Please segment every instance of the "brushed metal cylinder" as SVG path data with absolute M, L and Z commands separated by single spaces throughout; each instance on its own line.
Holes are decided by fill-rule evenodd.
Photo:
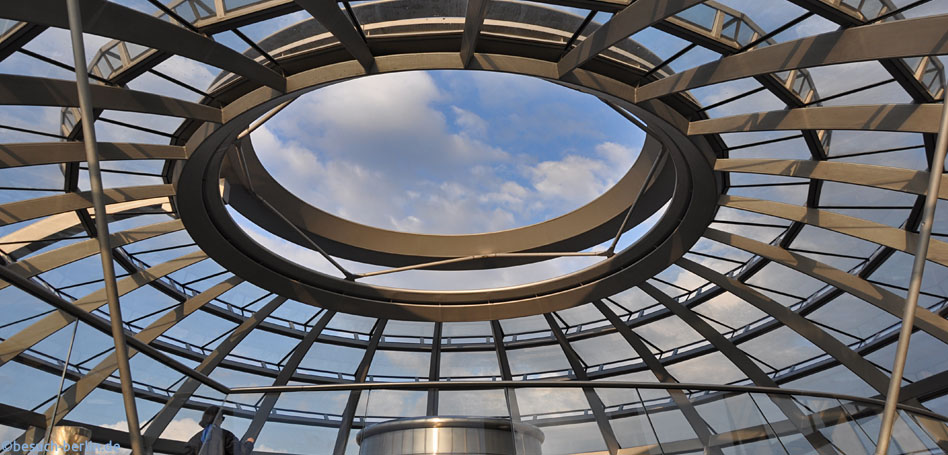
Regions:
M 373 425 L 359 432 L 355 438 L 360 447 L 360 454 L 370 455 L 540 455 L 544 435 L 537 427 L 500 418 L 436 417 L 420 417 L 394 420 Z
M 86 447 L 91 438 L 92 434 L 91 430 L 83 427 L 73 426 L 54 426 L 49 439 L 49 448 L 46 455 L 84 455 L 86 452 Z

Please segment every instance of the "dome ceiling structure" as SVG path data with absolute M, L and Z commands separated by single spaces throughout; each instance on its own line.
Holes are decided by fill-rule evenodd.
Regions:
M 360 453 L 356 433 L 370 425 L 402 417 L 445 416 L 499 417 L 536 425 L 543 433 L 543 454 L 802 453 L 871 453 L 876 443 L 919 233 L 945 96 L 942 56 L 948 53 L 948 5 L 939 0 L 708 0 L 489 0 L 324 2 L 315 0 L 82 0 L 83 25 L 92 58 L 88 65 L 109 230 L 137 408 L 146 453 L 180 453 L 208 405 L 222 405 L 231 432 L 257 439 L 256 453 Z M 447 235 L 406 232 L 361 224 L 309 203 L 283 186 L 257 156 L 263 129 L 299 98 L 367 76 L 444 70 L 527 76 L 595 97 L 646 135 L 633 165 L 601 195 L 571 212 L 533 224 L 493 232 Z M 92 429 L 93 440 L 131 446 L 100 260 L 75 76 L 63 29 L 69 29 L 65 1 L 0 3 L 0 303 L 0 442 L 39 443 L 50 424 L 80 424 Z M 889 453 L 948 453 L 948 185 L 942 182 Z M 372 284 L 371 277 L 416 273 L 428 280 L 509 272 L 563 258 L 585 258 L 582 266 L 524 283 L 431 291 L 410 286 Z M 323 261 L 315 269 L 296 255 Z

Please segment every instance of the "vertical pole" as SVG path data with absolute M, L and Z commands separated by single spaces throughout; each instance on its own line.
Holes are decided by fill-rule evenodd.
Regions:
M 943 96 L 943 108 L 936 146 L 934 153 L 924 207 L 923 216 L 918 239 L 908 293 L 906 300 L 893 368 L 888 390 L 875 455 L 886 455 L 891 437 L 902 379 L 919 296 L 934 218 L 934 214 L 938 199 L 941 177 L 944 170 L 945 156 L 948 149 L 948 104 Z
M 83 28 L 79 0 L 66 0 L 72 43 L 86 157 L 95 216 L 96 236 L 98 240 L 106 293 L 115 348 L 115 354 L 118 365 L 129 436 L 133 455 L 140 455 L 144 453 L 142 439 L 134 396 L 128 353 L 122 321 L 109 236 L 107 216 L 104 203 L 100 169 L 98 159 L 89 79 L 83 41 Z
M 435 322 L 433 332 L 431 354 L 428 380 L 432 382 L 438 381 L 440 377 L 441 342 L 443 330 L 443 322 Z M 435 388 L 428 389 L 426 416 L 437 416 L 439 405 L 439 391 Z

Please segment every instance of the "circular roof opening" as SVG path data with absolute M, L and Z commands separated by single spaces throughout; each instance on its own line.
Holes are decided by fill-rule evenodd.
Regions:
M 613 186 L 636 161 L 646 134 L 594 96 L 534 78 L 500 73 L 461 71 L 415 71 L 366 77 L 336 84 L 300 97 L 251 134 L 253 145 L 263 165 L 281 184 L 307 203 L 343 218 L 382 229 L 429 234 L 467 234 L 505 230 L 546 221 L 583 206 Z

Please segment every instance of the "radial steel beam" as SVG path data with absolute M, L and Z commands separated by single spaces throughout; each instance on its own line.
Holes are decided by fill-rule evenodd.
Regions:
M 504 342 L 504 336 L 502 328 L 498 320 L 492 320 L 490 323 L 494 345 L 502 381 L 513 381 L 512 374 Z M 504 391 L 509 414 L 512 421 L 517 422 L 521 421 L 521 417 L 516 392 L 513 388 L 505 388 Z
M 218 123 L 222 123 L 222 110 L 213 107 L 146 92 L 96 84 L 88 88 L 95 101 L 90 101 L 93 109 L 104 109 L 179 117 Z M 76 95 L 76 84 L 69 81 L 28 76 L 10 75 L 0 75 L 0 104 L 7 105 L 74 107 L 79 106 L 79 99 Z
M 714 270 L 685 258 L 681 258 L 675 263 L 686 270 L 719 286 L 774 318 L 812 343 L 837 360 L 878 392 L 884 391 L 889 378 L 870 362 L 812 322 L 778 302 L 755 290 L 749 286 L 735 279 L 719 273 Z
M 267 317 L 284 303 L 287 299 L 283 297 L 275 297 L 258 310 L 230 333 L 194 370 L 201 374 L 210 375 L 229 353 Z M 152 419 L 147 428 L 144 435 L 147 446 L 152 447 L 170 422 L 201 384 L 199 381 L 189 378 L 179 387 L 175 393 Z
M 643 340 L 602 301 L 598 300 L 593 302 L 596 307 L 609 321 L 626 340 L 661 383 L 674 383 L 678 382 L 655 356 Z M 712 453 L 721 453 L 720 449 L 711 447 L 711 435 L 708 424 L 699 414 L 684 392 L 680 390 L 669 389 L 668 393 L 687 421 L 704 448 Z
M 662 304 L 712 344 L 722 354 L 726 357 L 757 386 L 777 388 L 776 382 L 768 375 L 741 350 L 736 345 L 701 318 L 697 314 L 648 283 L 642 283 L 639 288 Z M 817 452 L 823 455 L 834 455 L 838 453 L 832 443 L 815 428 L 811 424 L 795 403 L 785 397 L 777 396 L 770 394 L 771 400 L 807 440 Z
M 362 66 L 366 73 L 372 72 L 375 63 L 374 58 L 367 44 L 356 27 L 342 11 L 336 1 L 318 0 L 294 0 L 298 4 L 314 17 L 318 22 L 337 38 L 342 45 Z
M 0 205 L 0 226 L 6 225 L 66 212 L 93 208 L 95 198 L 93 190 L 88 192 L 71 193 L 32 199 Z M 162 197 L 172 196 L 176 193 L 174 186 L 170 184 L 118 188 L 111 188 L 101 192 L 101 196 L 103 205 Z M 107 219 L 107 216 L 103 215 L 102 219 Z
M 82 123 L 89 180 L 95 216 L 96 235 L 99 245 L 105 290 L 121 385 L 127 425 L 133 453 L 143 454 L 143 445 L 133 387 L 133 381 L 129 364 L 127 347 L 110 243 L 108 220 L 105 208 L 106 203 L 103 191 L 95 133 L 93 122 L 88 121 Z M 79 63 L 76 66 L 76 87 L 78 91 L 78 102 L 82 118 L 93 119 L 93 105 L 83 39 L 83 23 L 79 0 L 66 0 L 74 61 Z
M 938 114 L 941 110 L 941 104 L 889 104 L 883 105 L 813 107 L 754 113 L 691 122 L 688 128 L 688 135 L 765 131 L 798 130 L 812 130 L 819 129 L 933 133 L 938 131 Z
M 98 239 L 89 239 L 44 253 L 32 256 L 5 266 L 10 271 L 24 278 L 29 278 L 87 257 L 98 254 Z M 116 248 L 165 234 L 182 230 L 184 227 L 180 220 L 171 221 L 145 226 L 111 234 L 110 239 L 110 248 Z M 9 283 L 0 280 L 0 289 L 7 287 Z
M 86 160 L 83 142 L 55 142 L 53 143 L 36 143 L 0 144 L 0 169 L 24 166 L 71 162 L 82 162 Z M 179 146 L 146 144 L 119 143 L 100 142 L 97 147 L 100 161 L 127 160 L 182 160 L 188 158 L 184 147 Z
M 929 172 L 875 165 L 845 162 L 801 160 L 765 159 L 717 159 L 714 166 L 715 171 L 783 176 L 824 180 L 865 186 L 920 195 L 925 195 L 930 178 Z M 948 199 L 948 182 L 942 182 L 936 193 L 940 199 Z
M 336 437 L 333 451 L 333 455 L 345 455 L 347 446 L 349 441 L 349 437 L 361 395 L 361 390 L 352 390 L 350 394 L 339 425 L 339 430 Z M 376 324 L 362 360 L 357 368 L 353 382 L 356 383 L 365 383 L 372 360 L 374 356 L 388 320 L 386 319 L 379 319 Z
M 705 0 L 637 0 L 614 15 L 612 19 L 604 24 L 591 34 L 580 44 L 567 53 L 557 64 L 557 70 L 560 77 L 579 67 L 596 56 L 607 48 L 636 33 L 658 23 L 675 14 L 692 6 L 703 2 Z
M 325 328 L 336 312 L 327 309 L 319 319 L 295 348 L 289 358 L 283 366 L 272 386 L 282 386 L 287 384 L 319 335 Z M 252 438 L 257 439 L 280 396 L 280 392 L 272 392 L 265 395 L 242 439 Z
M 610 455 L 616 455 L 621 447 L 605 412 L 605 407 L 600 398 L 592 387 L 583 387 L 582 389 Z M 587 382 L 588 376 L 581 359 L 569 343 L 551 312 L 543 314 L 553 334 L 560 346 L 572 369 L 576 379 Z
M 85 398 L 94 391 L 116 371 L 118 366 L 114 351 L 90 370 L 64 392 L 60 394 L 55 404 L 48 409 L 45 414 L 47 428 L 57 424 Z M 234 276 L 214 286 L 170 310 L 133 336 L 134 339 L 143 343 L 150 343 L 169 330 L 182 320 L 225 292 L 242 282 L 240 278 Z M 39 435 L 26 431 L 16 441 L 21 444 L 31 444 L 39 442 Z M 133 357 L 139 352 L 133 348 L 129 350 L 129 357 Z
M 164 20 L 109 1 L 99 0 L 84 0 L 81 22 L 87 33 L 135 43 L 192 59 L 233 73 L 282 92 L 286 90 L 286 80 L 281 75 L 261 64 L 209 38 Z M 70 28 L 62 3 L 56 0 L 38 0 L 30 2 L 0 2 L 0 17 L 26 21 L 32 23 L 63 28 Z
M 850 274 L 800 254 L 791 252 L 782 248 L 712 228 L 708 228 L 705 233 L 705 237 L 760 256 L 794 269 L 851 294 L 899 318 L 904 305 L 903 298 L 881 287 L 868 282 L 860 277 Z M 948 321 L 926 309 L 917 309 L 918 320 L 916 322 L 918 328 L 948 344 Z
M 106 278 L 104 287 L 70 304 L 78 310 L 89 313 L 101 307 L 111 303 L 111 299 L 127 294 L 164 276 L 206 259 L 207 255 L 202 251 L 197 251 L 135 273 L 111 285 Z M 67 311 L 57 311 L 46 316 L 0 343 L 0 365 L 4 364 L 26 350 L 63 328 L 75 319 Z M 112 264 L 111 249 L 108 249 L 107 237 L 103 234 L 100 246 L 100 255 L 104 244 L 108 253 L 109 264 Z
M 440 377 L 441 349 L 441 345 L 443 329 L 443 322 L 435 322 L 434 324 L 431 349 L 428 380 L 432 382 L 438 381 Z M 426 416 L 437 416 L 439 405 L 439 394 L 437 389 L 428 389 Z
M 463 33 L 462 33 L 460 53 L 462 62 L 462 66 L 467 67 L 475 51 L 478 37 L 490 4 L 490 0 L 468 0 Z
M 948 25 L 948 14 L 874 24 L 841 30 L 782 43 L 723 58 L 655 81 L 638 88 L 635 101 L 639 102 L 705 86 L 738 79 L 794 69 L 888 58 L 911 57 L 921 55 L 939 55 L 948 53 L 948 40 L 944 40 L 944 32 Z M 909 35 L 913 39 L 899 39 Z
M 948 150 L 948 97 L 942 102 L 942 112 L 935 153 L 930 173 L 929 183 L 924 205 L 923 217 L 918 237 L 918 243 L 911 273 L 908 293 L 905 302 L 899 337 L 883 414 L 883 418 L 878 438 L 876 455 L 886 455 L 896 415 L 896 408 L 915 319 L 932 228 L 945 161 Z M 942 83 L 948 84 L 945 78 Z
M 796 205 L 731 195 L 721 195 L 720 206 L 801 222 L 813 226 L 847 235 L 911 254 L 917 251 L 917 233 L 825 210 L 814 209 Z M 948 243 L 931 239 L 927 256 L 928 260 L 948 267 Z M 899 173 L 896 169 L 892 169 L 894 175 Z

